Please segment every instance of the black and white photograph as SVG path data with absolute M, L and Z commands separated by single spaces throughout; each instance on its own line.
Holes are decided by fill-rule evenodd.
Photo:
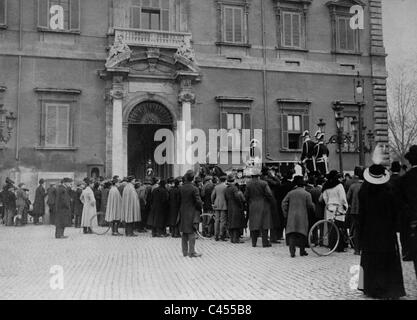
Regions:
M 178 315 L 181 319 L 228 316 L 260 318 L 256 301 L 417 301 L 417 0 L 0 0 L 0 300 L 117 301 L 162 302 L 149 310 L 156 319 Z

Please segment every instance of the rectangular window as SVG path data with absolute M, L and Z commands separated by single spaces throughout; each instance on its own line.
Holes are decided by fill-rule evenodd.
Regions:
M 245 43 L 244 30 L 244 15 L 243 8 L 230 6 L 225 6 L 224 9 L 223 25 L 224 35 L 224 41 L 232 43 Z
M 301 136 L 304 131 L 309 129 L 309 113 L 307 107 L 296 106 L 288 103 L 285 107 L 282 107 L 281 120 L 281 149 L 289 151 L 297 151 L 301 150 L 302 146 Z
M 336 26 L 337 50 L 343 51 L 354 52 L 356 51 L 356 35 L 355 31 L 350 26 L 350 17 L 342 17 L 338 16 L 336 19 Z
M 7 0 L 0 0 L 0 26 L 6 26 L 7 24 Z
M 292 150 L 297 150 L 301 148 L 300 144 L 301 142 L 301 115 L 289 115 L 287 116 L 288 128 L 288 148 Z
M 80 31 L 80 0 L 38 0 L 38 27 L 44 30 L 61 31 Z
M 45 106 L 45 146 L 48 147 L 66 147 L 70 146 L 70 104 L 46 103 Z
M 170 20 L 169 13 L 169 0 L 136 0 L 134 2 L 135 6 L 132 6 L 130 10 L 130 27 L 135 29 L 158 30 L 169 31 Z
M 303 35 L 302 30 L 302 14 L 297 12 L 282 12 L 282 22 L 281 43 L 283 47 L 299 48 L 303 48 L 302 39 Z

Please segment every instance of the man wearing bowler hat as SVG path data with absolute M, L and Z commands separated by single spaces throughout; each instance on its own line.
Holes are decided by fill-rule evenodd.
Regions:
M 70 227 L 72 223 L 71 218 L 71 196 L 70 194 L 72 179 L 68 178 L 64 178 L 62 181 L 62 184 L 59 185 L 56 190 L 55 209 L 55 222 L 56 230 L 55 235 L 56 239 L 63 239 L 68 238 L 64 234 L 65 227 Z

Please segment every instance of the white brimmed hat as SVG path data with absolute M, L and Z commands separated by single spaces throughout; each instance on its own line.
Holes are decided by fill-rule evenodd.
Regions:
M 307 130 L 303 132 L 302 137 L 310 136 L 310 132 Z
M 375 164 L 365 170 L 364 175 L 365 180 L 371 184 L 380 185 L 387 183 L 390 179 L 390 174 L 388 170 L 382 165 L 378 164 Z
M 323 133 L 319 132 L 321 133 L 316 133 L 316 137 L 318 141 L 319 140 L 323 139 L 325 135 L 323 134 L 325 133 Z

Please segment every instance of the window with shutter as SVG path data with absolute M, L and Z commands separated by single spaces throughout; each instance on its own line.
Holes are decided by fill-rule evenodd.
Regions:
M 130 9 L 130 27 L 137 29 L 157 30 L 170 31 L 170 21 L 169 0 L 133 0 Z
M 303 48 L 303 31 L 302 24 L 303 14 L 296 12 L 285 12 L 285 10 L 282 14 L 281 39 L 281 45 L 284 47 L 299 48 Z
M 50 147 L 62 147 L 69 146 L 70 112 L 70 105 L 66 104 L 59 104 L 48 103 L 46 106 L 45 134 L 45 146 Z
M 130 27 L 136 29 L 140 29 L 141 27 L 141 23 L 140 25 L 141 19 L 141 7 L 134 6 L 130 8 Z
M 46 29 L 56 31 L 74 31 L 78 32 L 80 29 L 80 0 L 38 0 L 38 27 L 42 29 Z
M 282 149 L 288 149 L 288 117 L 286 114 L 282 114 L 281 117 L 281 145 Z
M 309 112 L 308 105 L 311 103 L 308 101 L 296 101 L 293 99 L 288 100 L 284 99 L 278 99 L 284 101 L 279 101 L 280 106 L 281 110 L 281 149 L 288 151 L 299 151 L 302 147 L 302 134 L 305 130 L 309 130 Z
M 354 30 L 350 27 L 350 17 L 344 17 L 339 16 L 336 20 L 336 48 L 338 51 L 355 52 L 358 50 L 356 44 L 357 40 L 357 36 Z
M 244 29 L 244 16 L 242 7 L 237 7 L 225 6 L 224 9 L 223 19 L 224 39 L 225 42 L 237 43 L 241 43 L 245 42 Z
M 5 26 L 7 23 L 7 0 L 0 0 L 0 26 Z

